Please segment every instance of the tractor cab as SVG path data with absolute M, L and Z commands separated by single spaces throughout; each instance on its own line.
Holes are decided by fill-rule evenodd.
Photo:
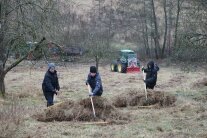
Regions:
M 136 56 L 134 52 L 131 50 L 120 50 L 119 52 L 119 56 L 118 60 L 119 58 L 122 63 L 127 63 L 128 57 L 131 55 L 135 55 Z
M 138 60 L 137 59 L 137 55 L 134 51 L 130 50 L 120 50 L 119 53 L 119 58 L 111 63 L 111 71 L 116 72 L 116 71 L 122 73 L 128 73 L 139 72 L 140 70 L 140 65 Z

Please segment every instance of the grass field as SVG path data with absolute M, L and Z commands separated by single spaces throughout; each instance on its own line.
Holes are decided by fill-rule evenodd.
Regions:
M 187 73 L 180 71 L 180 69 L 172 66 L 168 67 L 162 65 L 158 75 L 158 81 L 155 90 L 164 92 L 167 94 L 171 94 L 176 96 L 177 100 L 174 106 L 165 108 L 155 109 L 142 109 L 135 107 L 118 108 L 120 111 L 124 113 L 130 114 L 129 122 L 124 124 L 96 125 L 84 124 L 81 122 L 71 121 L 73 122 L 39 122 L 32 116 L 46 109 L 46 102 L 42 94 L 41 87 L 42 80 L 44 76 L 46 68 L 34 68 L 31 70 L 28 68 L 20 66 L 9 73 L 6 77 L 6 87 L 8 94 L 8 98 L 4 100 L 0 99 L 0 108 L 1 112 L 0 121 L 1 125 L 0 132 L 0 137 L 31 138 L 39 138 L 46 137 L 57 138 L 78 137 L 76 138 L 102 137 L 123 138 L 128 137 L 132 138 L 143 137 L 152 138 L 150 137 L 183 138 L 196 137 L 207 138 L 207 106 L 206 102 L 207 98 L 207 86 L 203 85 L 198 85 L 197 82 L 203 79 L 206 75 L 203 71 L 199 71 Z M 85 81 L 89 68 L 90 64 L 81 65 L 75 64 L 71 64 L 66 67 L 58 67 L 59 79 L 61 87 L 61 93 L 56 97 L 57 102 L 61 102 L 70 99 L 74 101 L 88 97 L 88 93 Z M 102 78 L 104 89 L 103 97 L 107 98 L 109 101 L 118 96 L 134 91 L 144 92 L 144 87 L 142 79 L 142 74 L 122 74 L 110 72 L 109 65 L 100 67 L 100 73 Z

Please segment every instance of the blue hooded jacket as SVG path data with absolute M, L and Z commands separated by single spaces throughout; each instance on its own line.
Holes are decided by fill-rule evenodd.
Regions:
M 103 92 L 103 90 L 101 78 L 99 74 L 100 73 L 96 73 L 96 74 L 93 78 L 90 74 L 89 72 L 86 82 L 88 84 L 89 84 L 92 89 L 93 96 L 101 96 Z

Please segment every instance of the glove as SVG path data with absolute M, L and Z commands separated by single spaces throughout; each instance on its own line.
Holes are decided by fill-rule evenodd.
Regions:
M 55 92 L 53 93 L 57 95 L 57 93 L 55 90 L 52 92 Z
M 57 93 L 58 92 L 54 91 L 54 94 L 57 95 Z
M 93 93 L 89 93 L 89 96 L 94 96 Z
M 144 71 L 144 67 L 142 67 L 141 70 Z

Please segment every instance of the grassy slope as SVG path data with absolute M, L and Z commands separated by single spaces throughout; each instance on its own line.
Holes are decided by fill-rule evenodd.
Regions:
M 205 93 L 207 88 L 205 87 L 201 89 L 192 88 L 192 83 L 195 82 L 205 74 L 203 72 L 189 73 L 184 73 L 175 68 L 168 67 L 161 67 L 156 90 L 158 90 L 177 95 L 178 100 L 175 107 L 159 109 L 142 109 L 130 108 L 120 109 L 124 112 L 127 112 L 131 114 L 131 122 L 127 124 L 121 125 L 98 126 L 94 125 L 83 125 L 77 122 L 58 122 L 44 123 L 34 120 L 31 116 L 35 113 L 44 109 L 45 109 L 45 101 L 43 96 L 41 93 L 41 82 L 45 72 L 45 69 L 36 69 L 32 71 L 31 75 L 29 74 L 29 70 L 25 70 L 19 69 L 8 74 L 6 78 L 7 90 L 10 94 L 20 95 L 20 97 L 24 97 L 26 94 L 25 98 L 20 98 L 21 105 L 25 108 L 24 120 L 14 136 L 17 137 L 74 137 L 137 137 L 195 137 L 201 134 L 206 134 L 207 122 L 205 118 L 207 117 L 206 105 L 200 100 L 196 101 L 193 98 L 202 96 L 201 91 Z M 61 93 L 58 97 L 57 100 L 61 101 L 67 99 L 77 100 L 78 99 L 87 97 L 87 89 L 84 82 L 90 65 L 70 65 L 67 70 L 64 68 L 59 68 L 60 78 L 60 83 L 62 88 Z M 132 74 L 119 74 L 110 72 L 108 66 L 102 66 L 100 69 L 104 87 L 104 94 L 103 96 L 109 99 L 114 97 L 123 93 L 127 93 L 130 91 L 143 90 L 142 75 Z

